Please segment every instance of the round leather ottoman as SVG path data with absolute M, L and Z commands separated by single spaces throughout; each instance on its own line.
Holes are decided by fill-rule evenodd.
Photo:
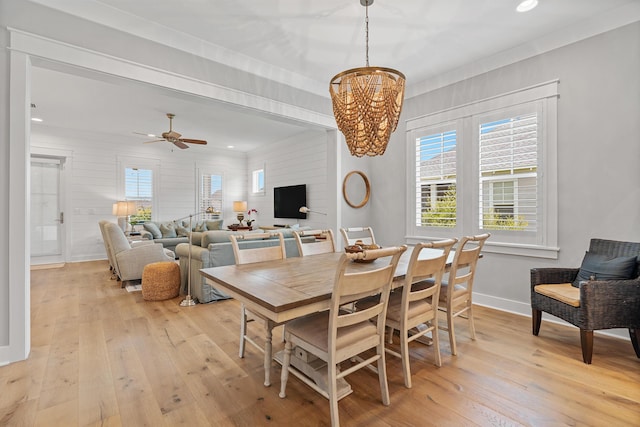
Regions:
M 178 296 L 180 287 L 180 267 L 174 262 L 169 261 L 151 263 L 145 266 L 142 275 L 142 295 L 144 300 L 154 301 L 170 299 Z

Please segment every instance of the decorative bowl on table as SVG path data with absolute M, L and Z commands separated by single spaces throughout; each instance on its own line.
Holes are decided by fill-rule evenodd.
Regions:
M 345 253 L 358 253 L 374 249 L 380 249 L 381 247 L 375 244 L 367 245 L 361 244 L 361 241 L 357 241 L 356 244 L 345 247 Z M 352 262 L 363 263 L 370 263 L 376 260 L 374 259 L 356 259 Z

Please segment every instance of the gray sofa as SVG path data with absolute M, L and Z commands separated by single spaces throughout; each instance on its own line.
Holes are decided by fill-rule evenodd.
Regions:
M 233 249 L 229 238 L 229 234 L 245 234 L 247 233 L 220 230 L 218 231 L 207 231 L 202 233 L 198 246 L 194 238 L 191 254 L 191 296 L 200 303 L 206 303 L 229 298 L 227 295 L 207 284 L 205 279 L 200 273 L 199 269 L 235 264 Z M 187 287 L 189 248 L 189 243 L 181 243 L 176 246 L 176 255 L 179 259 L 181 275 L 181 293 L 187 295 Z M 297 245 L 293 233 L 293 229 L 276 230 L 284 234 L 286 257 L 299 257 Z M 278 238 L 263 240 L 239 241 L 239 246 L 243 248 L 265 247 L 278 245 Z M 302 238 L 304 240 L 315 239 L 311 236 Z M 261 229 L 253 232 L 262 233 Z
M 177 245 L 181 243 L 188 243 L 189 223 L 189 219 L 178 221 L 146 221 L 143 225 L 143 229 L 141 233 L 142 240 L 153 240 L 154 243 L 161 243 L 165 249 L 169 249 L 175 252 Z M 221 230 L 223 221 L 220 219 L 210 220 L 192 221 L 193 243 L 199 245 L 202 237 L 202 233 L 209 230 Z

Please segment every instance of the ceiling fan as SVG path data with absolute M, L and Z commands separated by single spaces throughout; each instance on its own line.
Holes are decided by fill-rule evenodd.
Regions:
M 176 146 L 181 149 L 186 149 L 190 147 L 186 143 L 203 145 L 207 145 L 207 141 L 203 140 L 182 138 L 180 133 L 173 131 L 172 126 L 172 121 L 176 114 L 170 113 L 165 114 L 169 118 L 170 124 L 169 131 L 161 134 L 162 138 L 157 140 L 147 141 L 144 143 L 152 143 L 162 141 L 168 141 Z M 135 132 L 134 133 L 151 137 L 155 137 L 157 135 Z

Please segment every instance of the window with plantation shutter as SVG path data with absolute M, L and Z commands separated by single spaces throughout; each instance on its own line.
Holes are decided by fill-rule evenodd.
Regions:
M 136 205 L 136 213 L 130 216 L 129 221 L 133 224 L 139 224 L 151 220 L 152 216 L 153 196 L 153 171 L 149 169 L 145 169 L 130 167 L 125 167 L 125 199 L 129 201 L 135 201 Z
M 223 189 L 222 184 L 223 178 L 221 174 L 207 173 L 201 173 L 199 203 L 199 212 L 204 212 L 210 207 L 214 209 L 214 214 L 206 215 L 210 219 L 218 216 L 222 213 L 223 193 Z
M 480 123 L 478 131 L 479 149 L 479 209 L 480 229 L 486 230 L 529 231 L 535 232 L 537 228 L 538 184 L 537 175 L 539 134 L 537 112 Z
M 484 251 L 551 258 L 557 258 L 557 114 L 558 80 L 444 110 L 407 121 L 408 163 L 407 187 L 410 204 L 407 226 L 407 242 L 478 234 L 490 231 L 491 237 L 485 246 Z
M 456 224 L 456 171 L 457 167 L 456 154 L 456 130 L 447 130 L 416 138 L 416 167 L 415 222 L 417 226 L 427 226 L 453 228 Z

